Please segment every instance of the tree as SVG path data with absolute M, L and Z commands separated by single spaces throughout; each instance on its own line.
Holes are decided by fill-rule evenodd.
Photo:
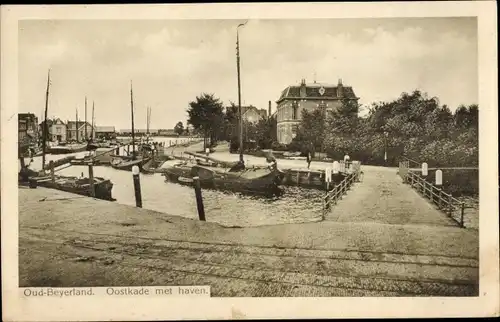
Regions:
M 223 107 L 222 103 L 219 99 L 214 97 L 214 94 L 210 94 L 202 93 L 201 95 L 196 97 L 196 100 L 189 103 L 188 114 L 188 123 L 192 125 L 194 129 L 200 131 L 204 136 L 204 149 L 207 145 L 207 139 L 210 139 L 210 144 L 215 143 L 212 141 L 216 138 L 218 126 L 220 128 L 223 118 Z
M 298 150 L 304 153 L 311 152 L 312 156 L 317 151 L 321 151 L 323 148 L 323 142 L 325 130 L 325 120 L 326 114 L 324 110 L 318 109 L 311 112 L 304 110 L 302 112 L 302 116 L 301 121 L 297 128 L 296 135 L 290 144 L 290 148 L 294 150 Z
M 337 159 L 341 158 L 347 153 L 353 157 L 358 158 L 358 153 L 361 148 L 360 139 L 360 133 L 358 113 L 359 107 L 357 101 L 345 99 L 341 103 L 340 107 L 328 111 L 328 116 L 326 119 L 326 129 L 323 144 L 328 155 Z
M 182 122 L 180 121 L 175 125 L 174 130 L 174 132 L 178 134 L 176 135 L 182 135 L 184 131 L 184 127 Z

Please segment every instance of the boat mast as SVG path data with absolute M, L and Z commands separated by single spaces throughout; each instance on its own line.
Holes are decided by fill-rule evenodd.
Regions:
M 87 133 L 87 98 L 85 95 L 85 140 L 86 142 L 88 138 Z
M 48 106 L 49 91 L 50 83 L 50 68 L 48 71 L 47 85 L 46 90 L 46 99 L 45 103 L 44 120 L 43 132 L 42 149 L 42 170 L 44 169 L 45 165 L 46 144 L 46 142 L 48 134 L 48 126 L 47 122 Z
M 238 88 L 238 105 L 239 127 L 239 158 L 241 163 L 243 163 L 243 125 L 241 105 L 241 92 L 240 69 L 240 62 L 239 39 L 239 35 L 238 31 L 239 27 L 244 27 L 247 22 L 240 24 L 236 27 L 237 31 L 236 50 L 237 66 Z
M 76 135 L 76 139 L 77 143 L 79 142 L 78 127 L 78 110 L 76 107 L 76 117 L 75 121 Z
M 147 107 L 147 135 L 146 139 L 147 137 L 147 142 L 149 142 L 150 126 L 150 107 Z
M 134 131 L 135 133 L 134 126 L 134 114 L 133 101 L 133 97 L 132 80 L 131 82 L 131 92 L 130 90 L 131 98 L 131 115 L 132 133 L 132 159 L 135 160 L 135 136 Z
M 94 136 L 94 113 L 95 103 L 93 100 L 92 113 L 92 119 L 91 134 L 91 140 L 93 140 Z

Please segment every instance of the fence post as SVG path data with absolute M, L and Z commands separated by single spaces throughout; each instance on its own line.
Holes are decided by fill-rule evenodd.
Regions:
M 464 223 L 464 213 L 465 207 L 464 202 L 461 202 L 461 215 L 460 224 L 462 228 L 465 228 Z
M 204 221 L 206 221 L 205 216 L 204 206 L 203 203 L 201 187 L 199 179 L 199 177 L 194 177 L 193 180 L 197 205 L 198 214 L 199 216 L 199 220 Z
M 139 173 L 140 175 L 140 170 L 138 166 L 133 166 L 132 169 L 133 178 L 134 188 L 135 193 L 136 207 L 142 208 L 142 198 L 141 191 L 140 180 Z
M 330 209 L 329 190 L 329 183 L 331 183 L 327 181 L 326 184 L 326 197 L 325 202 L 326 200 L 325 209 L 328 210 Z
M 89 175 L 90 193 L 91 197 L 95 197 L 94 177 L 93 170 L 93 165 L 91 162 L 88 166 L 89 171 Z
M 430 199 L 433 204 L 434 202 L 433 189 L 434 187 L 431 183 L 430 186 Z
M 442 191 L 438 186 L 437 190 L 438 188 L 438 209 L 441 209 L 442 202 L 441 198 L 442 200 Z
M 51 180 L 54 184 L 55 181 L 55 177 L 54 162 L 51 160 L 50 162 L 49 160 L 49 164 L 51 176 Z
M 452 196 L 450 192 L 448 200 L 448 214 L 451 218 L 452 212 Z

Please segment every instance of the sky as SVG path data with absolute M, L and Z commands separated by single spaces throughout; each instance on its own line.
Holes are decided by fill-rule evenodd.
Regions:
M 33 112 L 41 117 L 45 104 L 47 73 L 51 69 L 51 81 L 48 117 L 60 117 L 63 121 L 75 119 L 76 109 L 83 121 L 85 96 L 88 101 L 87 116 L 90 121 L 94 101 L 96 125 L 126 129 L 131 127 L 130 88 L 133 83 L 135 128 L 146 128 L 147 106 L 152 107 L 150 129 L 173 128 L 178 121 L 186 122 L 188 104 L 203 93 L 212 93 L 226 105 L 237 100 L 236 43 L 236 26 L 245 20 L 24 20 L 19 22 L 19 112 Z M 298 84 L 303 77 L 308 82 L 337 83 L 341 77 L 344 86 L 352 86 L 362 105 L 369 107 L 371 103 L 396 99 L 402 93 L 419 89 L 454 110 L 461 104 L 478 104 L 478 72 L 477 23 L 476 18 L 417 18 L 274 20 L 251 20 L 239 30 L 240 40 L 242 103 L 266 109 L 270 100 L 274 111 L 281 91 L 290 85 Z

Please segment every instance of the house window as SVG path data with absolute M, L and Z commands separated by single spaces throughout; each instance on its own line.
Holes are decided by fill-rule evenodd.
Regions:
M 59 134 L 61 133 L 61 128 L 58 127 L 56 130 L 56 133 Z
M 293 120 L 296 120 L 297 119 L 297 115 L 298 105 L 295 103 L 293 106 L 292 114 L 293 118 Z

